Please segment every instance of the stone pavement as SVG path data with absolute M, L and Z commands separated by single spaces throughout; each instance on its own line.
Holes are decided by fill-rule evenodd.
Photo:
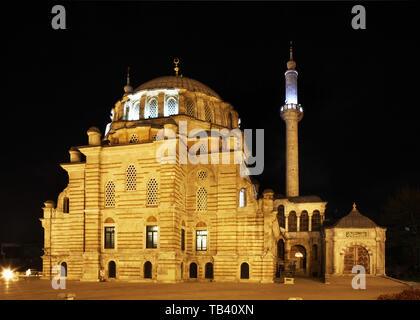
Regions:
M 28 299 L 47 300 L 57 299 L 67 293 L 74 293 L 76 300 L 99 300 L 108 299 L 129 300 L 133 299 L 140 300 L 199 300 L 203 299 L 214 300 L 286 300 L 290 298 L 301 298 L 305 300 L 358 300 L 375 299 L 381 294 L 399 292 L 410 287 L 408 285 L 389 279 L 377 277 L 368 277 L 366 283 L 366 290 L 354 290 L 351 286 L 351 277 L 331 278 L 329 285 L 320 281 L 308 278 L 296 278 L 294 285 L 288 285 L 277 283 L 272 284 L 242 283 L 189 282 L 173 284 L 121 282 L 114 281 L 108 282 L 90 282 L 66 281 L 66 290 L 53 290 L 50 280 L 21 280 L 10 282 L 0 280 L 0 300 L 9 299 L 14 299 L 24 300 Z

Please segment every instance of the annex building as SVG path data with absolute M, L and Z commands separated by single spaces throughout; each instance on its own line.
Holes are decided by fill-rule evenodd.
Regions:
M 297 274 L 315 277 L 350 274 L 354 265 L 362 265 L 370 275 L 385 275 L 385 230 L 360 213 L 354 204 L 352 211 L 333 226 L 324 227 L 326 202 L 315 196 L 303 196 L 299 194 L 298 125 L 303 116 L 303 107 L 298 103 L 296 66 L 291 49 L 285 77 L 286 89 L 285 104 L 280 107 L 280 114 L 285 123 L 286 137 L 286 169 L 285 196 L 277 196 L 270 188 L 262 191 L 249 175 L 241 175 L 238 163 L 214 163 L 214 156 L 232 158 L 246 147 L 235 143 L 224 145 L 223 139 L 216 139 L 208 134 L 212 129 L 239 130 L 239 116 L 234 107 L 207 86 L 198 81 L 179 75 L 176 62 L 175 75 L 160 77 L 133 88 L 128 77 L 122 98 L 116 102 L 111 112 L 111 121 L 104 134 L 94 126 L 87 131 L 88 145 L 69 148 L 70 161 L 60 165 L 68 174 L 68 185 L 59 195 L 57 201 L 46 201 L 41 219 L 44 235 L 43 273 L 53 277 L 52 267 L 61 265 L 68 279 L 98 281 L 102 274 L 107 280 L 172 282 L 187 281 L 248 281 L 265 283 L 274 282 L 285 272 L 292 270 Z M 178 154 L 172 157 L 172 163 L 162 163 L 158 154 L 161 147 L 168 139 L 160 135 L 172 131 L 171 141 L 176 145 L 209 160 L 207 164 L 182 162 Z M 187 131 L 180 130 L 181 124 L 187 124 Z

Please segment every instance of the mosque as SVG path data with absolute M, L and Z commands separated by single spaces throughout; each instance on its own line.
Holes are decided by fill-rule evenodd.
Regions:
M 191 131 L 208 133 L 213 129 L 239 130 L 239 116 L 233 107 L 209 87 L 196 80 L 179 75 L 178 59 L 175 63 L 175 75 L 158 77 L 133 89 L 128 73 L 124 94 L 111 111 L 111 121 L 103 135 L 97 127 L 91 127 L 87 132 L 89 144 L 69 148 L 69 162 L 60 164 L 68 174 L 68 185 L 59 195 L 56 203 L 51 200 L 44 202 L 42 224 L 44 232 L 43 276 L 54 277 L 53 266 L 61 266 L 66 279 L 86 281 L 98 281 L 103 278 L 108 281 L 166 282 L 199 281 L 273 283 L 288 273 L 310 277 L 328 277 L 352 274 L 353 265 L 362 265 L 368 275 L 385 275 L 385 228 L 380 227 L 359 212 L 355 204 L 349 214 L 330 226 L 324 225 L 326 202 L 315 196 L 303 196 L 299 194 L 298 123 L 303 119 L 304 109 L 298 102 L 296 65 L 291 47 L 285 75 L 286 92 L 284 105 L 280 107 L 280 116 L 285 121 L 286 139 L 286 169 L 285 196 L 277 195 L 270 189 L 261 190 L 251 175 L 241 175 L 238 163 L 183 163 L 176 154 L 171 163 L 162 163 L 156 155 L 165 140 L 160 137 L 161 130 L 175 132 L 172 142 L 207 159 L 215 154 L 232 157 L 246 147 L 233 144 L 224 149 L 220 139 L 191 136 Z M 187 123 L 188 133 L 180 130 L 181 123 Z

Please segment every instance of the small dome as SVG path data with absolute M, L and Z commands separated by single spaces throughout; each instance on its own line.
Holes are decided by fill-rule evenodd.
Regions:
M 340 219 L 334 226 L 334 227 L 339 228 L 373 228 L 378 227 L 377 224 L 370 219 L 360 213 L 357 209 L 355 203 L 353 206 L 353 210 L 346 216 Z
M 88 133 L 93 132 L 100 133 L 100 130 L 96 127 L 90 127 L 87 131 Z
M 132 86 L 127 84 L 128 85 L 124 86 L 124 92 L 127 93 L 132 93 L 133 91 L 133 90 Z
M 134 91 L 135 92 L 143 90 L 164 89 L 170 89 L 174 88 L 185 89 L 192 92 L 198 92 L 203 93 L 209 96 L 215 97 L 221 100 L 221 97 L 213 90 L 199 81 L 190 78 L 178 76 L 163 76 L 151 80 L 137 87 Z

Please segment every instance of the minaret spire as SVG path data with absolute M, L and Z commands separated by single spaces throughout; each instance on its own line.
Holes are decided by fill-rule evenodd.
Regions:
M 130 85 L 130 68 L 128 65 L 127 70 L 127 84 L 125 85 Z
M 289 60 L 292 61 L 293 61 L 293 45 L 291 40 L 290 43 L 290 48 L 289 50 L 290 56 Z
M 281 116 L 286 124 L 286 197 L 294 197 L 299 196 L 299 176 L 298 153 L 298 122 L 303 118 L 303 109 L 299 103 L 298 105 L 297 82 L 298 74 L 296 70 L 296 63 L 293 59 L 293 48 L 292 43 L 290 40 L 289 55 L 289 60 L 287 63 L 287 70 L 285 73 L 286 92 L 285 103 L 280 109 Z
M 293 45 L 292 41 L 290 41 L 289 56 L 289 61 L 287 63 L 287 69 L 290 70 L 295 70 L 296 68 L 296 63 L 293 59 Z
M 125 84 L 124 89 L 125 94 L 131 93 L 133 90 L 132 86 L 130 84 L 130 67 L 127 67 L 126 86 Z

